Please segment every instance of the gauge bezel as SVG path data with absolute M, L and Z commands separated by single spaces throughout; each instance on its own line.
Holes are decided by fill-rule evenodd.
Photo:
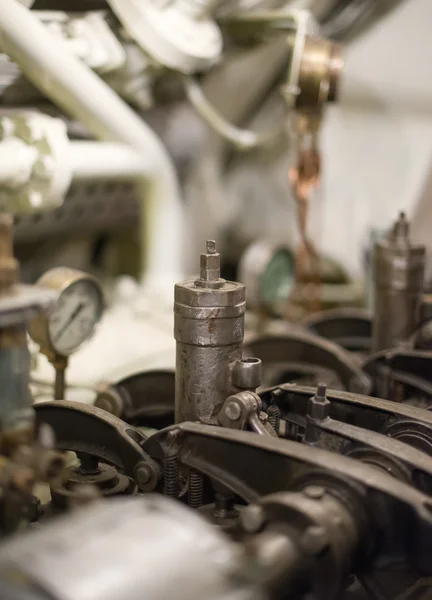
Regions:
M 78 270 L 65 267 L 56 267 L 43 274 L 35 284 L 39 287 L 54 290 L 58 292 L 58 296 L 48 311 L 40 315 L 29 323 L 28 330 L 30 337 L 40 346 L 42 350 L 56 356 L 69 356 L 76 352 L 84 344 L 92 337 L 105 309 L 105 301 L 103 291 L 100 282 L 93 276 L 89 274 Z M 96 290 L 100 302 L 97 319 L 90 335 L 85 338 L 80 344 L 73 348 L 66 354 L 60 352 L 51 338 L 50 329 L 50 319 L 55 310 L 62 295 L 72 286 L 82 281 L 86 281 L 92 284 Z

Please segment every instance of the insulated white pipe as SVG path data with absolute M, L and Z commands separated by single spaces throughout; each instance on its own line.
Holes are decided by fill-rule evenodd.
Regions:
M 70 147 L 70 165 L 73 175 L 73 180 L 85 181 L 86 180 L 116 180 L 139 179 L 145 177 L 151 172 L 150 157 L 144 157 L 142 153 L 129 146 L 123 144 L 112 142 L 102 142 L 72 141 Z
M 53 36 L 31 11 L 23 6 L 16 0 L 0 0 L 0 49 L 17 63 L 28 79 L 56 104 L 85 125 L 98 138 L 105 141 L 117 141 L 132 146 L 142 153 L 144 160 L 152 159 L 153 165 L 152 176 L 140 186 L 142 196 L 144 224 L 142 231 L 146 269 L 145 280 L 150 286 L 178 279 L 183 273 L 183 230 L 184 226 L 183 209 L 175 168 L 161 141 L 139 116 L 122 101 L 116 93 L 83 63 L 72 54 L 64 41 Z

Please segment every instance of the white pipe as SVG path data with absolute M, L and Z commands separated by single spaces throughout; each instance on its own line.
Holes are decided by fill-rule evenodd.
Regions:
M 151 168 L 149 157 L 144 157 L 142 153 L 137 151 L 129 146 L 123 144 L 112 142 L 102 142 L 72 141 L 70 147 L 70 155 L 69 160 L 73 175 L 73 180 L 100 180 L 115 179 L 119 180 L 132 179 L 139 179 L 147 176 Z
M 153 173 L 151 178 L 140 186 L 144 208 L 141 212 L 145 218 L 142 230 L 146 267 L 145 279 L 149 285 L 157 284 L 162 280 L 174 280 L 181 276 L 183 268 L 183 230 L 184 226 L 183 209 L 175 168 L 161 141 L 139 116 L 122 101 L 117 94 L 83 63 L 72 54 L 64 41 L 53 36 L 31 11 L 27 9 L 16 0 L 0 0 L 0 48 L 18 64 L 25 76 L 49 98 L 76 119 L 83 123 L 100 140 L 122 142 L 135 148 L 142 153 L 145 159 L 150 156 L 153 161 Z

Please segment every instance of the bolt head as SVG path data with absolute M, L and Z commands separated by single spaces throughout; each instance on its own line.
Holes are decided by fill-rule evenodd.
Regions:
M 308 498 L 315 499 L 319 499 L 323 498 L 325 494 L 325 490 L 323 487 L 319 486 L 311 485 L 313 486 L 308 486 L 304 489 L 304 493 Z
M 139 485 L 146 484 L 148 483 L 151 477 L 151 473 L 150 468 L 146 465 L 142 465 L 137 469 L 136 474 L 136 478 L 137 482 Z
M 134 473 L 134 479 L 138 487 L 141 491 L 148 492 L 153 491 L 157 484 L 158 480 L 158 473 L 152 465 L 142 461 L 136 466 Z
M 240 419 L 241 413 L 241 407 L 237 404 L 234 402 L 229 402 L 231 403 L 227 404 L 224 411 L 226 416 L 232 421 L 236 421 Z

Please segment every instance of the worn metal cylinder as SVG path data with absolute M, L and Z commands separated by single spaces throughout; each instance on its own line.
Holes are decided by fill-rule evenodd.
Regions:
M 1 382 L 0 391 L 0 428 L 3 433 L 29 427 L 33 424 L 33 416 L 32 401 L 29 388 L 30 356 L 27 344 L 26 329 L 24 324 L 7 328 L 0 329 L 0 378 Z
M 386 238 L 375 245 L 373 269 L 374 273 L 374 314 L 372 344 L 373 351 L 377 351 L 392 348 L 409 338 L 417 327 L 421 302 L 424 288 L 425 259 L 426 255 L 424 246 L 413 244 L 409 237 L 409 223 L 402 212 Z
M 182 282 L 175 286 L 175 299 L 174 310 L 175 314 L 176 364 L 176 381 L 175 418 L 177 423 L 187 421 L 199 421 L 205 423 L 217 424 L 217 416 L 226 398 L 237 390 L 232 384 L 232 370 L 236 362 L 241 360 L 244 332 L 245 286 L 239 283 L 226 281 L 220 278 L 220 256 L 216 251 L 215 243 L 208 240 L 205 254 L 201 255 L 200 279 Z

